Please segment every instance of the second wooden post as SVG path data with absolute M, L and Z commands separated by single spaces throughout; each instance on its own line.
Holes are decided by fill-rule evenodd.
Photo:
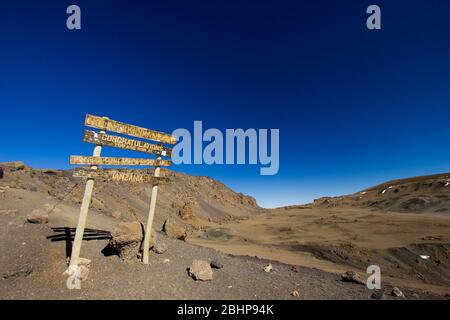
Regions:
M 84 231 L 86 224 L 88 212 L 92 196 L 93 189 L 94 185 L 94 180 L 95 179 L 91 178 L 87 180 L 84 194 L 81 206 L 79 218 L 72 250 L 70 262 L 70 266 L 77 266 L 78 264 L 81 249 L 81 245 L 83 240 L 84 235 Z M 102 147 L 101 145 L 97 145 L 94 150 L 93 155 L 95 157 L 100 157 L 101 153 Z M 91 166 L 91 170 L 97 170 L 97 166 Z
M 147 224 L 145 231 L 145 234 L 143 250 L 143 264 L 149 264 L 149 253 L 151 241 L 152 226 L 154 218 L 158 191 L 158 181 L 155 179 L 152 184 L 152 188 L 149 213 Z M 157 165 L 154 172 L 154 177 L 160 177 L 160 167 L 158 163 L 161 159 L 160 155 L 157 159 Z

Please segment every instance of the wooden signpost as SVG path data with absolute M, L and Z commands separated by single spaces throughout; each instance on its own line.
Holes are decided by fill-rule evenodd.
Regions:
M 103 165 L 126 166 L 171 166 L 172 162 L 169 160 L 151 159 L 129 158 L 104 157 L 76 156 L 70 156 L 70 164 L 83 165 Z
M 79 219 L 71 255 L 70 266 L 78 266 L 79 258 L 89 206 L 92 196 L 95 179 L 117 182 L 144 183 L 152 183 L 152 189 L 148 219 L 145 233 L 143 252 L 143 262 L 148 265 L 151 233 L 155 211 L 159 183 L 167 182 L 168 178 L 160 176 L 160 167 L 173 165 L 170 160 L 163 160 L 162 157 L 170 157 L 172 150 L 163 144 L 176 144 L 176 138 L 168 134 L 115 121 L 105 117 L 99 117 L 91 115 L 86 115 L 85 126 L 96 128 L 102 130 L 98 132 L 85 130 L 83 140 L 86 142 L 95 144 L 93 156 L 70 156 L 70 163 L 77 165 L 89 165 L 90 167 L 75 168 L 73 173 L 74 177 L 87 179 L 85 191 L 81 206 Z M 102 146 L 112 147 L 142 152 L 156 155 L 157 159 L 129 158 L 101 157 Z M 102 170 L 97 167 L 102 165 L 113 166 L 154 166 L 155 168 L 153 176 L 141 170 L 117 169 Z M 155 141 L 159 144 L 151 144 L 146 142 L 108 134 L 104 131 L 109 131 L 148 140 Z
M 166 148 L 163 146 L 152 144 L 142 141 L 124 138 L 124 137 L 94 132 L 96 131 L 84 130 L 84 141 L 89 143 L 98 144 L 105 146 L 131 150 L 147 153 L 171 157 L 172 149 Z
M 101 130 L 113 132 L 136 137 L 146 139 L 152 140 L 158 142 L 170 144 L 176 144 L 177 142 L 176 138 L 168 134 L 127 124 L 120 122 L 111 120 L 107 118 L 103 117 L 99 117 L 91 115 L 86 115 L 85 126 L 96 128 Z
M 73 244 L 70 262 L 70 267 L 74 266 L 78 267 L 79 257 L 86 223 L 89 206 L 91 201 L 94 184 L 94 179 L 87 179 L 86 185 L 84 194 L 81 206 L 80 211 L 79 219 Z M 94 157 L 100 157 L 102 149 L 101 145 L 97 145 L 94 149 L 93 154 Z M 97 170 L 97 166 L 91 166 L 91 170 L 93 171 Z
M 127 169 L 123 170 L 118 169 L 106 170 L 98 170 L 94 171 L 87 168 L 76 168 L 73 172 L 73 177 L 83 178 L 88 179 L 94 179 L 111 181 L 116 182 L 144 183 L 150 183 L 159 184 L 168 182 L 170 180 L 166 177 L 155 177 L 147 173 L 144 173 L 140 170 L 131 170 Z

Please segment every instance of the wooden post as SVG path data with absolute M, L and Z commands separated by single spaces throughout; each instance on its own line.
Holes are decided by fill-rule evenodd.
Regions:
M 72 248 L 72 252 L 70 262 L 70 266 L 77 266 L 78 264 L 80 254 L 81 246 L 83 240 L 89 206 L 91 201 L 94 184 L 94 179 L 88 179 L 86 185 L 84 195 L 81 206 L 78 224 L 77 226 L 76 233 Z M 97 145 L 94 149 L 93 154 L 94 157 L 100 157 L 101 153 L 102 147 L 101 145 Z M 91 170 L 97 170 L 97 166 L 91 166 Z
M 145 231 L 144 245 L 143 250 L 143 264 L 149 264 L 149 255 L 151 236 L 152 230 L 152 226 L 154 218 L 156 205 L 158 189 L 158 183 L 155 178 L 155 182 L 153 183 L 151 196 L 149 214 L 147 224 Z M 160 174 L 160 168 L 159 164 L 155 167 L 154 176 L 159 178 Z M 157 157 L 157 161 L 161 160 L 161 156 Z

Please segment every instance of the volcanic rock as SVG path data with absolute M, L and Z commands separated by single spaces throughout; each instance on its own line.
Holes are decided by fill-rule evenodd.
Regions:
M 356 272 L 352 271 L 348 271 L 341 275 L 343 283 L 344 282 L 349 282 L 358 284 L 365 285 L 365 283 Z
M 181 240 L 185 240 L 187 236 L 186 228 L 177 223 L 174 219 L 169 218 L 165 221 L 164 225 L 163 230 L 169 237 Z
M 122 260 L 129 260 L 133 259 L 137 257 L 144 237 L 144 229 L 141 223 L 137 221 L 133 222 L 123 222 L 118 224 L 111 233 L 111 239 L 109 244 L 112 249 L 117 252 Z M 149 243 L 153 244 L 156 239 L 156 235 L 152 232 L 151 242 Z
M 38 209 L 34 209 L 30 214 L 28 214 L 26 218 L 29 223 L 36 224 L 46 224 L 49 222 L 49 218 L 48 214 L 45 214 L 42 210 Z
M 398 297 L 405 298 L 405 296 L 401 290 L 397 287 L 393 287 L 392 291 L 392 295 L 395 297 Z
M 194 260 L 191 265 L 189 269 L 189 274 L 192 278 L 196 280 L 207 281 L 212 280 L 213 276 L 213 272 L 211 268 L 209 263 L 207 261 L 199 260 Z
M 212 262 L 211 260 L 210 266 L 213 268 L 217 269 L 221 269 L 223 268 L 223 264 L 220 261 L 214 260 Z

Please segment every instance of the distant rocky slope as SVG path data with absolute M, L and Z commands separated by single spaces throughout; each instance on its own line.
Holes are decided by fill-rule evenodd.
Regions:
M 162 169 L 163 175 L 170 178 L 170 183 L 161 186 L 158 198 L 155 227 L 160 229 L 166 218 L 173 217 L 195 228 L 210 223 L 220 224 L 232 220 L 242 219 L 247 216 L 263 210 L 257 204 L 254 198 L 235 192 L 223 184 L 211 178 L 202 176 L 193 176 Z M 80 205 L 83 195 L 85 183 L 82 179 L 72 177 L 72 170 L 44 170 L 34 169 L 21 162 L 10 162 L 8 163 L 0 163 L 0 167 L 4 170 L 3 177 L 0 181 L 0 186 L 25 190 L 52 198 L 69 205 Z M 122 221 L 131 221 L 138 220 L 145 223 L 147 217 L 151 190 L 151 185 L 126 183 L 120 182 L 96 181 L 91 205 L 91 209 L 102 215 L 109 216 Z M 152 169 L 145 169 L 151 173 Z
M 357 207 L 372 208 L 381 211 L 403 212 L 414 213 L 437 213 L 446 214 L 450 213 L 450 173 L 444 173 L 433 175 L 394 180 L 366 189 L 351 195 L 335 197 L 325 197 L 315 200 L 312 206 L 328 208 L 335 207 Z

